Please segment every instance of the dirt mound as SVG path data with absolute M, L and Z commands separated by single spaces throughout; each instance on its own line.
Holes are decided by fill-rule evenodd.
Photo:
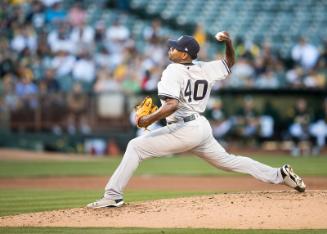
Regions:
M 324 216 L 327 212 L 327 190 L 317 191 L 312 190 L 305 193 L 298 193 L 295 191 L 278 191 L 237 193 L 219 194 L 208 196 L 204 196 L 184 198 L 159 200 L 140 203 L 132 203 L 116 209 L 99 209 L 95 210 L 83 208 L 70 209 L 54 211 L 25 214 L 3 217 L 0 218 L 0 226 L 38 226 L 73 227 L 141 227 L 172 228 L 176 227 L 183 228 L 222 228 L 245 229 L 251 228 L 258 229 L 318 229 L 327 228 L 327 223 Z
M 285 185 L 275 185 L 262 182 L 248 176 L 238 177 L 203 176 L 136 176 L 131 179 L 126 190 L 142 190 L 165 191 L 217 191 L 232 192 L 251 191 L 282 190 L 286 189 Z M 47 188 L 54 189 L 98 189 L 103 189 L 108 180 L 108 177 L 86 176 L 81 177 L 67 177 L 25 178 L 0 178 L 0 189 L 11 188 L 39 188 L 43 189 Z M 309 188 L 312 190 L 327 190 L 327 177 L 303 177 L 308 189 Z M 292 190 L 291 188 L 287 188 L 288 190 Z

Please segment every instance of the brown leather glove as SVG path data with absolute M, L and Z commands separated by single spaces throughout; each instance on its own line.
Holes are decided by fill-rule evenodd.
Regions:
M 152 98 L 148 96 L 142 101 L 142 102 L 135 107 L 136 115 L 136 121 L 137 127 L 141 128 L 138 124 L 139 119 L 144 116 L 148 115 L 156 111 L 158 108 L 153 102 Z M 147 126 L 143 127 L 145 128 L 149 127 Z

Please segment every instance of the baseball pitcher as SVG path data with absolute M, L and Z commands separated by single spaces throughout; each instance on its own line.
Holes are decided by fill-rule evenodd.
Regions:
M 225 43 L 225 59 L 207 62 L 192 62 L 196 59 L 200 48 L 198 43 L 193 37 L 185 35 L 176 40 L 168 40 L 169 51 L 168 55 L 172 63 L 163 71 L 161 79 L 158 85 L 158 95 L 162 104 L 159 109 L 152 103 L 152 99 L 148 97 L 136 108 L 136 123 L 138 127 L 144 128 L 165 117 L 168 125 L 142 136 L 132 139 L 128 144 L 123 159 L 106 186 L 103 198 L 87 205 L 90 208 L 119 207 L 123 205 L 123 191 L 134 172 L 143 160 L 155 157 L 159 157 L 188 151 L 204 159 L 217 168 L 249 174 L 262 181 L 275 184 L 284 184 L 293 188 L 300 192 L 305 192 L 305 185 L 302 179 L 294 173 L 290 165 L 285 165 L 280 168 L 273 168 L 246 157 L 229 154 L 213 137 L 211 127 L 207 119 L 202 115 L 207 105 L 211 89 L 215 82 L 227 78 L 235 61 L 234 51 L 231 39 L 227 32 L 220 32 L 216 34 L 217 41 Z

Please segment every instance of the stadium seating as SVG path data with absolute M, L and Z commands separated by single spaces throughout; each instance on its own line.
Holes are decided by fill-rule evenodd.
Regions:
M 260 41 L 267 40 L 272 43 L 273 48 L 278 48 L 286 55 L 290 50 L 295 39 L 302 35 L 308 37 L 313 43 L 317 44 L 327 36 L 326 23 L 327 25 L 327 2 L 323 0 L 305 0 L 301 1 L 293 0 L 278 1 L 274 0 L 265 1 L 257 0 L 246 1 L 238 0 L 231 0 L 227 1 L 219 0 L 206 0 L 208 1 L 196 0 L 191 1 L 185 0 L 131 0 L 131 7 L 134 9 L 143 9 L 148 15 L 157 15 L 167 20 L 175 20 L 178 25 L 195 24 L 200 23 L 205 25 L 206 32 L 210 35 L 214 35 L 218 31 L 227 30 L 235 37 L 239 36 L 251 41 Z M 310 5 L 310 11 L 307 10 Z

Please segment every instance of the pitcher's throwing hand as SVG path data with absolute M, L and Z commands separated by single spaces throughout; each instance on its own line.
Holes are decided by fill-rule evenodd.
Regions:
M 231 41 L 230 36 L 228 32 L 222 31 L 223 32 L 218 32 L 215 36 L 216 39 L 220 42 L 222 42 Z

